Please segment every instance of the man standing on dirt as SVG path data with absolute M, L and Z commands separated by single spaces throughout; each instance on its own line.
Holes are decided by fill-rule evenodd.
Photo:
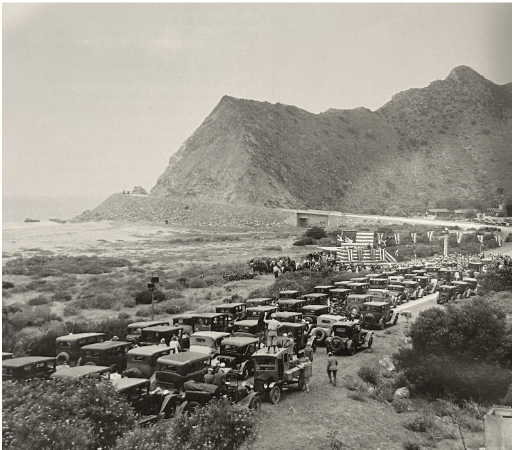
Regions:
M 267 353 L 271 352 L 270 351 L 270 346 L 273 346 L 274 353 L 276 353 L 277 341 L 278 332 L 277 334 L 277 329 L 283 326 L 279 321 L 273 318 L 269 320 L 265 318 L 264 321 L 267 325 L 268 328 L 267 333 Z
M 276 279 L 278 278 L 280 270 L 279 269 L 276 264 L 275 266 L 274 264 L 273 271 L 274 275 Z
M 327 369 L 327 373 L 329 378 L 329 382 L 335 386 L 336 386 L 336 378 L 338 367 L 338 362 L 336 358 L 334 357 L 332 352 L 329 352 L 328 354 Z
M 304 354 L 306 358 L 307 357 L 312 364 L 313 361 L 313 350 L 311 345 L 312 344 L 308 342 L 304 350 Z
M 304 377 L 304 389 L 308 394 L 309 392 L 309 387 L 310 381 L 312 374 L 312 362 L 310 362 L 309 358 L 305 356 L 305 360 L 298 366 L 302 368 L 303 368 L 303 372 L 302 376 Z

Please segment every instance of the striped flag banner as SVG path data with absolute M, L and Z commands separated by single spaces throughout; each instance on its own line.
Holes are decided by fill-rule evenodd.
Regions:
M 411 235 L 411 237 L 414 243 L 416 244 L 417 234 L 418 233 L 410 233 Z
M 353 248 L 347 248 L 348 261 L 353 261 Z
M 430 243 L 432 241 L 434 233 L 434 231 L 431 231 L 427 232 L 427 235 Z
M 482 245 L 483 243 L 483 235 L 477 235 L 477 238 Z
M 460 245 L 463 235 L 463 233 L 461 232 L 457 232 L 457 243 L 459 243 Z
M 358 256 L 358 260 L 362 261 L 363 259 L 363 249 L 360 247 L 359 246 L 357 250 Z
M 400 237 L 399 233 L 395 233 L 394 235 L 395 243 L 398 245 L 400 242 Z

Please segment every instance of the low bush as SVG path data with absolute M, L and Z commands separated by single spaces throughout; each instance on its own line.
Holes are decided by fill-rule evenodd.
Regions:
M 110 294 L 100 294 L 90 298 L 86 298 L 78 299 L 74 302 L 74 306 L 81 309 L 99 309 L 104 310 L 113 309 L 117 303 L 117 299 L 114 295 Z
M 393 407 L 398 414 L 408 413 L 411 409 L 410 405 L 410 401 L 405 399 L 393 399 L 392 403 Z
M 380 370 L 378 367 L 374 366 L 362 365 L 359 369 L 357 373 L 360 378 L 367 383 L 371 384 L 375 386 L 380 383 Z
M 14 288 L 14 283 L 7 281 L 2 281 L 2 289 L 4 290 Z
M 321 239 L 327 237 L 327 235 L 325 229 L 321 227 L 315 226 L 313 226 L 305 231 L 303 235 L 304 237 L 308 237 L 314 239 Z
M 76 316 L 81 314 L 82 310 L 72 305 L 69 305 L 69 304 L 64 307 L 63 312 L 64 317 Z
M 404 427 L 414 432 L 418 432 L 425 433 L 434 429 L 435 427 L 435 419 L 432 414 L 428 414 L 422 413 L 424 414 L 416 414 L 414 417 L 407 420 L 403 423 Z
M 355 392 L 351 392 L 346 396 L 349 398 L 356 401 L 362 402 L 366 402 L 367 400 L 366 396 L 360 392 L 358 391 L 353 391 Z
M 52 300 L 56 301 L 65 302 L 69 301 L 72 299 L 72 295 L 70 293 L 66 292 L 58 291 L 60 292 L 56 292 L 52 297 Z
M 295 246 L 300 246 L 313 245 L 315 244 L 315 240 L 313 238 L 307 237 L 305 238 L 304 238 L 294 242 L 292 245 Z
M 415 442 L 407 441 L 402 444 L 404 449 L 405 450 L 421 450 L 421 445 Z
M 44 296 L 39 296 L 28 300 L 27 303 L 28 305 L 32 306 L 36 306 L 45 305 L 51 303 L 51 300 Z
M 165 294 L 162 292 L 158 290 L 153 291 L 153 295 L 152 297 L 152 292 L 148 290 L 145 290 L 138 292 L 135 297 L 135 300 L 136 304 L 150 304 L 152 303 L 152 299 L 153 297 L 155 303 L 158 303 L 165 300 L 166 298 Z

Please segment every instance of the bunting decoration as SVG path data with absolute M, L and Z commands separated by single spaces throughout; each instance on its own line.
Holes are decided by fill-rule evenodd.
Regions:
M 353 260 L 353 248 L 347 248 L 348 261 L 352 262 Z
M 396 242 L 397 246 L 400 242 L 400 237 L 399 233 L 394 233 L 395 244 Z
M 337 235 L 337 241 L 342 242 L 343 242 L 343 239 L 341 235 Z
M 410 233 L 411 235 L 412 241 L 413 239 L 414 244 L 416 244 L 417 234 L 418 233 L 413 232 L 415 233 Z
M 357 250 L 358 256 L 358 260 L 361 261 L 363 260 L 363 249 L 360 247 L 358 247 Z
M 427 237 L 428 235 L 429 242 L 431 242 L 433 238 L 434 231 L 430 231 L 428 232 L 427 233 Z
M 395 256 L 398 256 L 398 247 L 397 247 L 395 252 Z

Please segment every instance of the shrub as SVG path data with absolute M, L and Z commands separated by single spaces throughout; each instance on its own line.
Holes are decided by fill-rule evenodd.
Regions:
M 72 305 L 66 305 L 63 310 L 63 313 L 64 317 L 76 316 L 81 314 L 81 310 L 78 308 Z
M 72 295 L 71 294 L 67 292 L 59 291 L 54 294 L 52 298 L 55 301 L 59 301 L 66 302 L 71 300 L 72 299 Z
M 421 450 L 421 448 L 420 444 L 414 442 L 408 441 L 407 441 L 403 443 L 403 446 L 404 450 Z
M 135 299 L 136 304 L 151 304 L 152 302 L 152 292 L 148 290 L 143 290 L 136 294 Z M 157 303 L 165 300 L 166 298 L 165 294 L 158 290 L 154 290 L 153 293 L 154 302 Z
M 481 275 L 479 281 L 479 290 L 482 294 L 486 294 L 492 291 L 496 292 L 505 291 L 512 291 L 512 266 L 505 266 L 502 268 L 492 266 L 487 269 L 487 272 Z
M 360 378 L 367 383 L 371 384 L 375 386 L 380 383 L 380 371 L 378 367 L 372 366 L 364 365 L 360 367 L 357 373 Z
M 427 432 L 432 430 L 435 426 L 435 421 L 434 417 L 430 414 L 426 414 L 418 414 L 414 417 L 404 422 L 404 427 L 412 431 L 417 432 Z
M 31 306 L 38 306 L 47 304 L 52 302 L 49 299 L 43 296 L 38 296 L 27 301 L 27 304 Z
M 359 391 L 353 391 L 355 392 L 351 392 L 346 396 L 349 398 L 356 401 L 365 402 L 367 401 L 366 397 Z
M 393 399 L 392 404 L 395 410 L 398 414 L 406 413 L 406 412 L 410 411 L 410 401 L 403 399 Z
M 306 230 L 303 236 L 305 237 L 309 237 L 313 239 L 320 239 L 326 237 L 327 237 L 327 235 L 324 228 L 318 227 L 317 225 Z
M 296 246 L 300 246 L 313 245 L 315 244 L 315 240 L 313 238 L 307 237 L 300 240 L 296 241 L 291 245 Z
M 2 289 L 10 289 L 14 287 L 14 283 L 7 281 L 2 281 Z
M 74 303 L 75 306 L 82 309 L 100 309 L 102 310 L 113 309 L 117 302 L 117 298 L 111 294 L 100 294 L 93 297 L 87 298 L 77 299 Z

